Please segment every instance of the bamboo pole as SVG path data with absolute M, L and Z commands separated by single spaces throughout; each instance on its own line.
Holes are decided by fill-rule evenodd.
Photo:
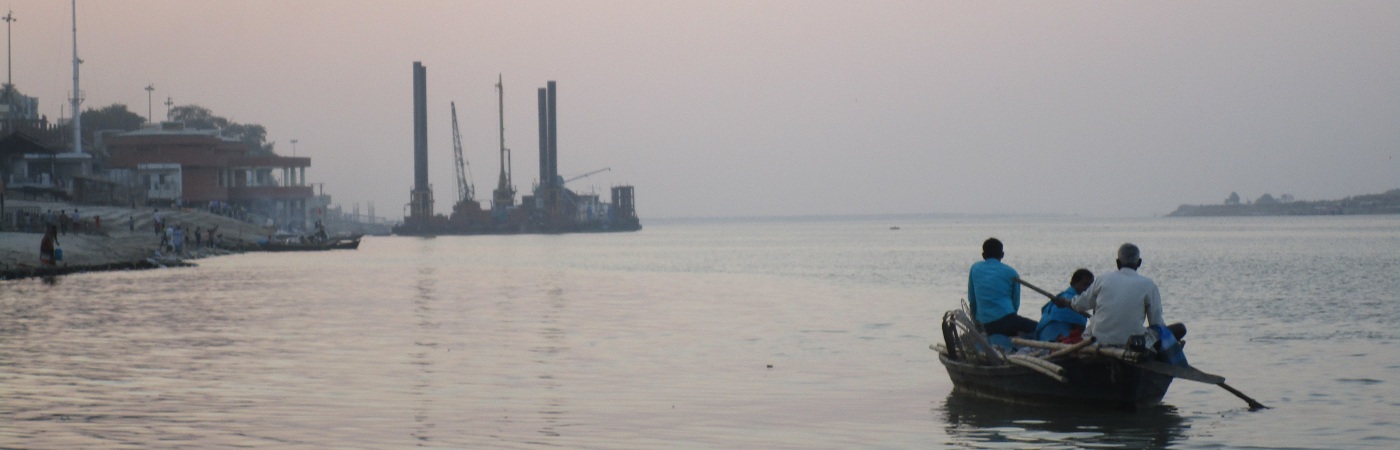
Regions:
M 1047 359 L 1053 359 L 1074 353 L 1096 342 L 1096 338 L 1090 337 L 1089 339 L 1083 340 L 1081 342 L 1071 345 L 1070 347 L 1055 351 L 1044 358 Z
M 1020 359 L 1039 366 L 1060 375 L 1064 375 L 1064 368 L 1058 365 L 1058 364 L 1035 357 L 1026 355 L 1010 355 L 1007 359 Z
M 1062 375 L 1051 369 L 1041 365 L 1039 363 L 1044 361 L 1022 355 L 1012 355 L 1006 358 L 1007 362 L 1027 368 L 1047 376 L 1062 383 L 1066 383 L 1067 379 Z
M 1085 351 L 1105 356 L 1116 358 L 1127 362 L 1134 363 L 1139 362 L 1141 355 L 1139 352 L 1133 352 L 1122 348 L 1112 347 L 1107 347 L 1099 345 L 1092 345 L 1081 348 L 1080 351 Z M 1054 342 L 1037 341 L 1020 338 L 1010 338 L 1014 344 L 1024 346 L 1042 348 L 1056 351 L 1069 349 L 1073 345 Z

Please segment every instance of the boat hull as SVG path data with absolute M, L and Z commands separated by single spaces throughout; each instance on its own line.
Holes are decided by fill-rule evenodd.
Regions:
M 1079 359 L 1071 358 L 1055 361 L 1064 368 L 1064 383 L 1024 367 L 1015 365 L 981 365 L 952 360 L 940 353 L 940 360 L 947 370 L 956 392 L 1011 403 L 1050 405 L 1064 405 L 1071 404 L 1120 408 L 1138 408 L 1161 403 L 1174 377 L 1144 370 L 1115 359 Z
M 361 239 L 355 238 L 356 239 L 319 242 L 306 242 L 284 243 L 275 242 L 258 244 L 255 250 L 270 252 L 292 252 L 315 251 L 338 250 L 352 250 L 357 249 Z

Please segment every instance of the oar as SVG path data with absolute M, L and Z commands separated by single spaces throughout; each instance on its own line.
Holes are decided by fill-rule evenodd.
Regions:
M 1225 378 L 1220 376 L 1206 373 L 1188 365 L 1183 367 L 1171 365 L 1155 361 L 1140 361 L 1131 363 L 1143 369 L 1183 379 L 1217 385 L 1245 401 L 1251 411 L 1269 408 L 1225 383 Z M 1014 281 L 1052 299 L 1056 298 L 1056 295 L 1035 286 L 1019 278 L 1015 278 Z

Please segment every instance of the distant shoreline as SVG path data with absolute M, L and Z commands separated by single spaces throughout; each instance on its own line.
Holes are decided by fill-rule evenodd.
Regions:
M 1181 205 L 1166 217 L 1217 217 L 1240 216 L 1291 216 L 1314 215 L 1367 215 L 1400 214 L 1400 189 L 1393 189 L 1384 193 L 1349 197 L 1339 200 L 1301 201 L 1239 204 L 1189 205 Z

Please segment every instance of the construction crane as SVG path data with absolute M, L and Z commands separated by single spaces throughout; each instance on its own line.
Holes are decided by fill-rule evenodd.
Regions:
M 469 167 L 464 156 L 455 107 L 455 102 L 451 102 L 452 130 L 457 179 L 458 203 L 461 203 L 474 200 L 474 186 L 470 178 Z
M 563 181 L 564 184 L 584 178 L 601 172 L 610 171 L 610 167 L 606 168 L 600 169 L 589 172 L 567 179 Z

